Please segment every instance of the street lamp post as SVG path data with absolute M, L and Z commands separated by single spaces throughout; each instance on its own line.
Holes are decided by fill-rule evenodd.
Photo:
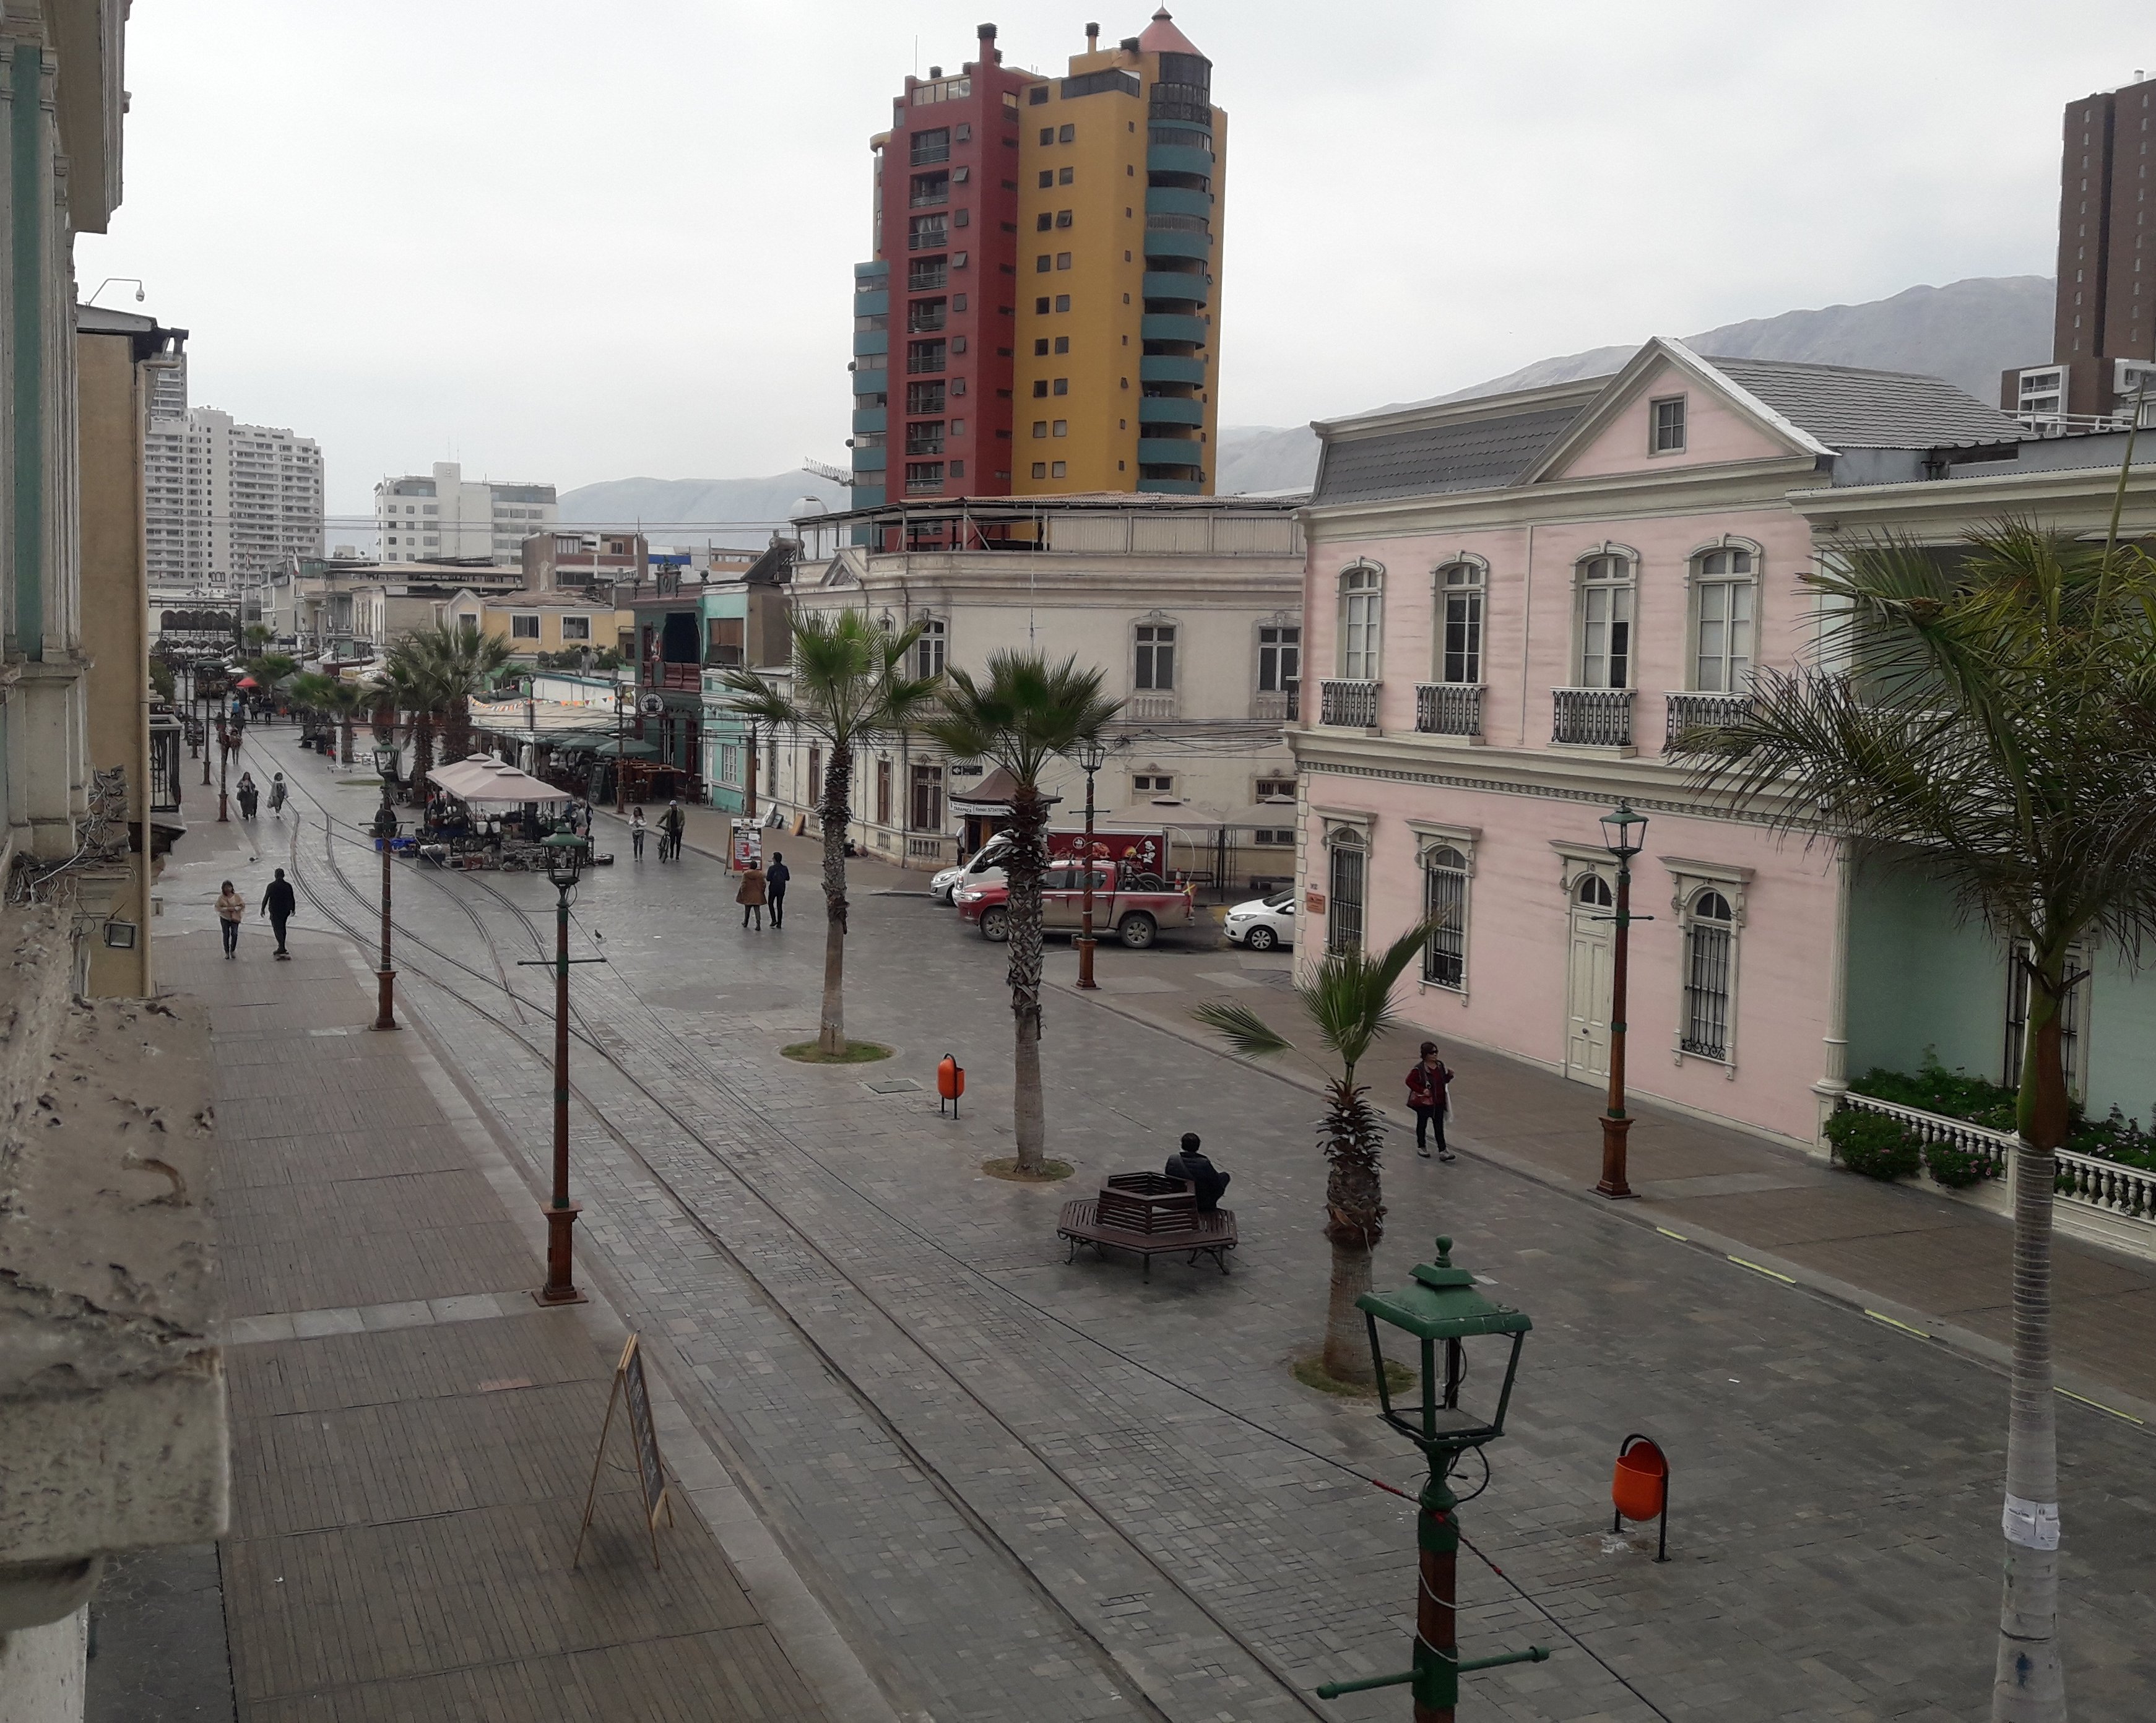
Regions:
M 615 813 L 618 818 L 625 813 L 625 777 L 624 771 L 625 745 L 625 720 L 627 704 L 624 685 L 619 681 L 617 670 L 613 688 L 613 700 L 616 719 L 616 753 L 613 762 L 615 789 Z
M 557 890 L 555 1009 L 552 1192 L 546 1213 L 547 1227 L 547 1279 L 536 1296 L 542 1304 L 551 1305 L 584 1301 L 573 1280 L 572 1230 L 581 1208 L 569 1198 L 568 1069 L 568 922 L 570 905 L 584 856 L 583 839 L 559 831 L 545 840 L 548 877 Z
M 218 823 L 228 823 L 228 782 L 229 755 L 236 744 L 236 739 L 228 729 L 223 718 L 220 715 L 218 727 L 218 744 L 219 762 L 218 786 Z
M 1095 941 L 1093 926 L 1094 891 L 1094 861 L 1095 776 L 1106 759 L 1106 746 L 1096 736 L 1081 742 L 1073 757 L 1086 774 L 1086 791 L 1081 900 L 1081 930 L 1077 943 L 1079 961 L 1077 987 L 1091 991 L 1096 987 L 1093 974 Z
M 395 972 L 392 965 L 392 846 L 400 830 L 391 797 L 396 777 L 397 752 L 393 744 L 377 743 L 372 753 L 382 781 L 382 799 L 377 813 L 373 828 L 382 857 L 382 888 L 377 1017 L 372 1027 L 377 1030 L 394 1030 L 399 1027 L 393 1016 Z
M 1630 862 L 1641 849 L 1647 819 L 1621 801 L 1617 808 L 1601 818 L 1607 848 L 1618 864 L 1613 924 L 1614 927 L 1610 1015 L 1609 1079 L 1607 1106 L 1603 1120 L 1603 1166 L 1596 1192 L 1612 1200 L 1634 1197 L 1626 1180 L 1627 1141 L 1630 1121 L 1625 1112 L 1625 1068 L 1626 1028 L 1629 930 L 1633 920 L 1652 919 L 1632 915 L 1630 907 L 1631 878 Z

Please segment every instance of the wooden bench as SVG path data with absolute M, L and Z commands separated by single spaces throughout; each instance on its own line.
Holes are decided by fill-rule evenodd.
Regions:
M 1149 1281 L 1151 1260 L 1155 1254 L 1187 1252 L 1192 1266 L 1202 1254 L 1210 1254 L 1224 1275 L 1229 1272 L 1226 1253 L 1238 1246 L 1235 1218 L 1231 1211 L 1197 1212 L 1194 1188 L 1186 1182 L 1149 1172 L 1112 1176 L 1095 1198 L 1075 1200 L 1062 1206 L 1057 1234 L 1070 1242 L 1069 1262 L 1081 1244 L 1094 1245 L 1097 1254 L 1111 1247 L 1139 1254 L 1144 1264 L 1143 1279 Z

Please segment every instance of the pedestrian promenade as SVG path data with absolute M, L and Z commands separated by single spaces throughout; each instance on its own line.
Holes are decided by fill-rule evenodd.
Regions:
M 654 1571 L 619 1419 L 581 1568 L 569 1567 L 621 1333 L 604 1305 L 542 1310 L 530 1292 L 543 1278 L 534 1202 L 414 1030 L 371 1032 L 372 981 L 340 938 L 295 931 L 291 963 L 276 964 L 251 922 L 238 961 L 224 961 L 208 930 L 159 941 L 164 984 L 209 1002 L 218 1080 L 216 1192 L 228 1294 L 234 1507 L 221 1559 L 233 1706 L 239 1720 L 550 1719 L 824 1720 L 829 1712 L 702 1515 L 722 1520 L 732 1488 L 667 1401 L 660 1425 L 679 1502 Z M 204 845 L 208 861 L 239 835 L 228 826 Z

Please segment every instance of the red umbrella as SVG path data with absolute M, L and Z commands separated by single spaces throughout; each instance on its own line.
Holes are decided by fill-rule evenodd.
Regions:
M 241 688 L 253 689 L 259 686 L 256 679 L 250 675 L 244 675 L 239 679 L 236 685 Z

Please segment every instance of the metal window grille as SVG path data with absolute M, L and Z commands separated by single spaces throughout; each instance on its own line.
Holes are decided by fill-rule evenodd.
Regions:
M 2026 941 L 2016 941 L 2013 946 L 2009 982 L 2003 1086 L 2019 1089 L 2023 1069 L 2031 980 L 2026 966 L 2031 950 Z M 2061 1002 L 2060 1016 L 2061 1059 L 2070 1095 L 2077 1101 L 2084 1098 L 2079 1059 L 2084 984 L 2071 989 Z M 2066 972 L 2070 975 L 2087 968 L 2087 953 L 2079 946 L 2068 947 Z
M 1680 1044 L 1685 1052 L 1718 1059 L 1727 1057 L 1730 966 L 1732 952 L 1732 918 L 1726 900 L 1712 892 L 1702 895 L 1687 932 L 1687 963 L 1685 993 L 1685 1031 Z
M 1363 945 L 1366 854 L 1359 843 L 1342 838 L 1335 842 L 1332 849 L 1327 950 L 1331 951 L 1360 950 Z
M 1424 953 L 1423 979 L 1430 984 L 1454 990 L 1464 989 L 1466 879 L 1465 858 L 1456 850 L 1446 848 L 1430 852 L 1424 863 L 1424 914 L 1435 926 Z

